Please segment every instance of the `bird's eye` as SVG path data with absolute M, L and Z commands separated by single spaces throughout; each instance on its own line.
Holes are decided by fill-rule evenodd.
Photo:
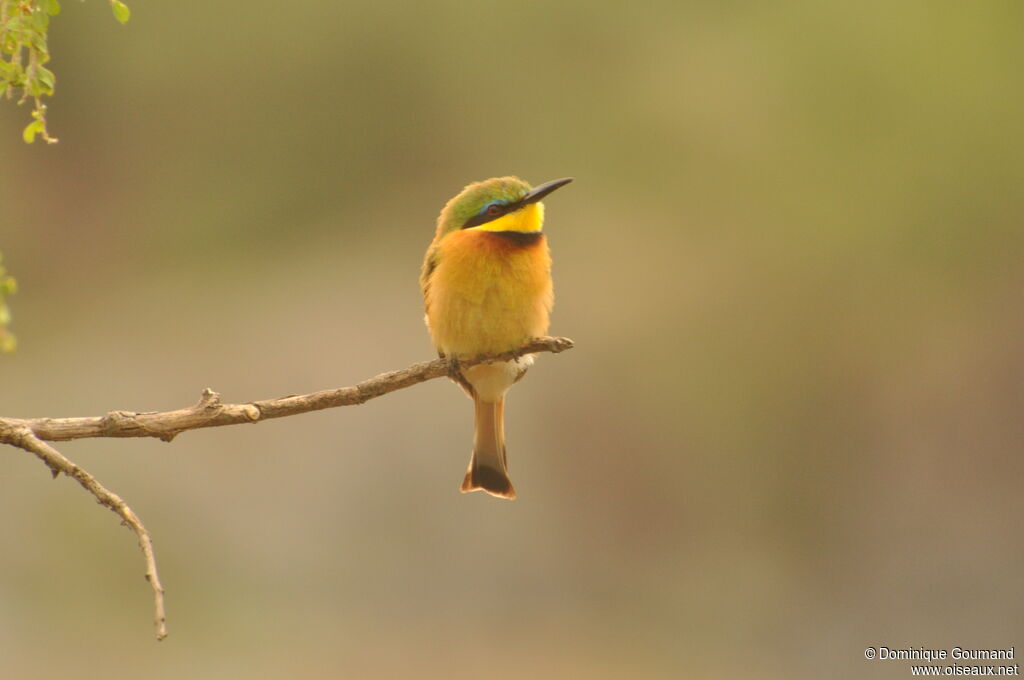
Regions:
M 486 209 L 486 214 L 490 216 L 498 216 L 501 212 L 501 206 L 498 204 L 490 204 Z

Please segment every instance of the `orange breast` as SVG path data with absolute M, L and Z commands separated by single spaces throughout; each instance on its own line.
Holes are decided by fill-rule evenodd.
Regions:
M 446 355 L 466 357 L 503 352 L 520 347 L 527 339 L 547 333 L 553 297 L 550 273 L 551 261 L 546 240 L 542 233 L 505 235 L 500 232 L 468 229 L 448 233 L 440 243 L 436 269 L 432 272 L 426 299 L 428 325 L 436 347 Z

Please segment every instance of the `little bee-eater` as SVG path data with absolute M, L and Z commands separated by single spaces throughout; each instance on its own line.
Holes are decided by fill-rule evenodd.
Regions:
M 573 180 L 564 178 L 533 187 L 516 177 L 501 177 L 470 184 L 444 206 L 437 220 L 436 234 L 426 254 L 420 279 L 429 331 L 439 355 L 454 361 L 507 352 L 523 346 L 530 339 L 547 333 L 553 300 L 550 252 L 542 230 L 544 209 L 541 199 Z M 508 475 L 504 430 L 504 397 L 509 388 L 522 377 L 534 360 L 531 354 L 513 360 L 458 369 L 455 379 L 473 400 L 475 407 L 475 432 L 472 457 L 461 488 L 463 493 L 481 489 L 500 498 L 514 499 L 516 494 Z

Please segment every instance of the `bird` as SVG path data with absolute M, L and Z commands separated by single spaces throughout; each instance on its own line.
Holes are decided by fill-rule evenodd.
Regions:
M 450 361 L 450 375 L 474 402 L 475 430 L 471 459 L 460 488 L 463 493 L 480 490 L 498 498 L 515 499 L 516 492 L 509 477 L 504 428 L 505 393 L 522 377 L 534 360 L 530 353 L 507 361 L 460 368 L 458 361 L 514 351 L 533 338 L 546 335 L 554 299 L 549 246 L 543 232 L 544 210 L 542 199 L 573 180 L 566 177 L 533 187 L 513 175 L 473 182 L 446 203 L 437 220 L 435 235 L 426 253 L 420 276 L 427 328 L 438 355 Z

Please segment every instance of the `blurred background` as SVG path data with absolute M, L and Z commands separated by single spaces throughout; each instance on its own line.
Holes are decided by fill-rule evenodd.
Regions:
M 79 440 L 58 447 L 127 501 L 152 531 L 167 596 L 170 638 L 155 643 L 141 555 L 132 534 L 70 479 L 54 480 L 33 456 L 7 447 L 0 466 L 0 672 L 6 677 L 64 678 L 90 668 L 112 677 L 179 678 L 889 678 L 909 675 L 908 662 L 865 661 L 864 647 L 1024 647 L 1024 459 L 1024 260 L 1023 5 L 1018 2 L 728 2 L 568 3 L 130 2 L 133 20 L 121 27 L 104 2 L 66 3 L 49 37 L 58 87 L 48 115 L 58 146 L 22 143 L 28 108 L 0 104 L 0 249 L 21 290 L 10 300 L 20 349 L 0 359 L 0 413 L 9 416 L 67 416 L 183 408 L 209 386 L 235 403 L 341 386 L 433 356 L 422 318 L 417 273 L 441 206 L 467 182 L 512 173 L 534 183 L 571 175 L 577 181 L 546 201 L 557 297 L 552 332 L 577 341 L 571 353 L 543 356 L 510 397 L 507 424 L 515 503 L 457 492 L 471 448 L 472 406 L 452 384 L 438 379 L 362 405 L 264 423 L 186 433 L 176 440 Z

